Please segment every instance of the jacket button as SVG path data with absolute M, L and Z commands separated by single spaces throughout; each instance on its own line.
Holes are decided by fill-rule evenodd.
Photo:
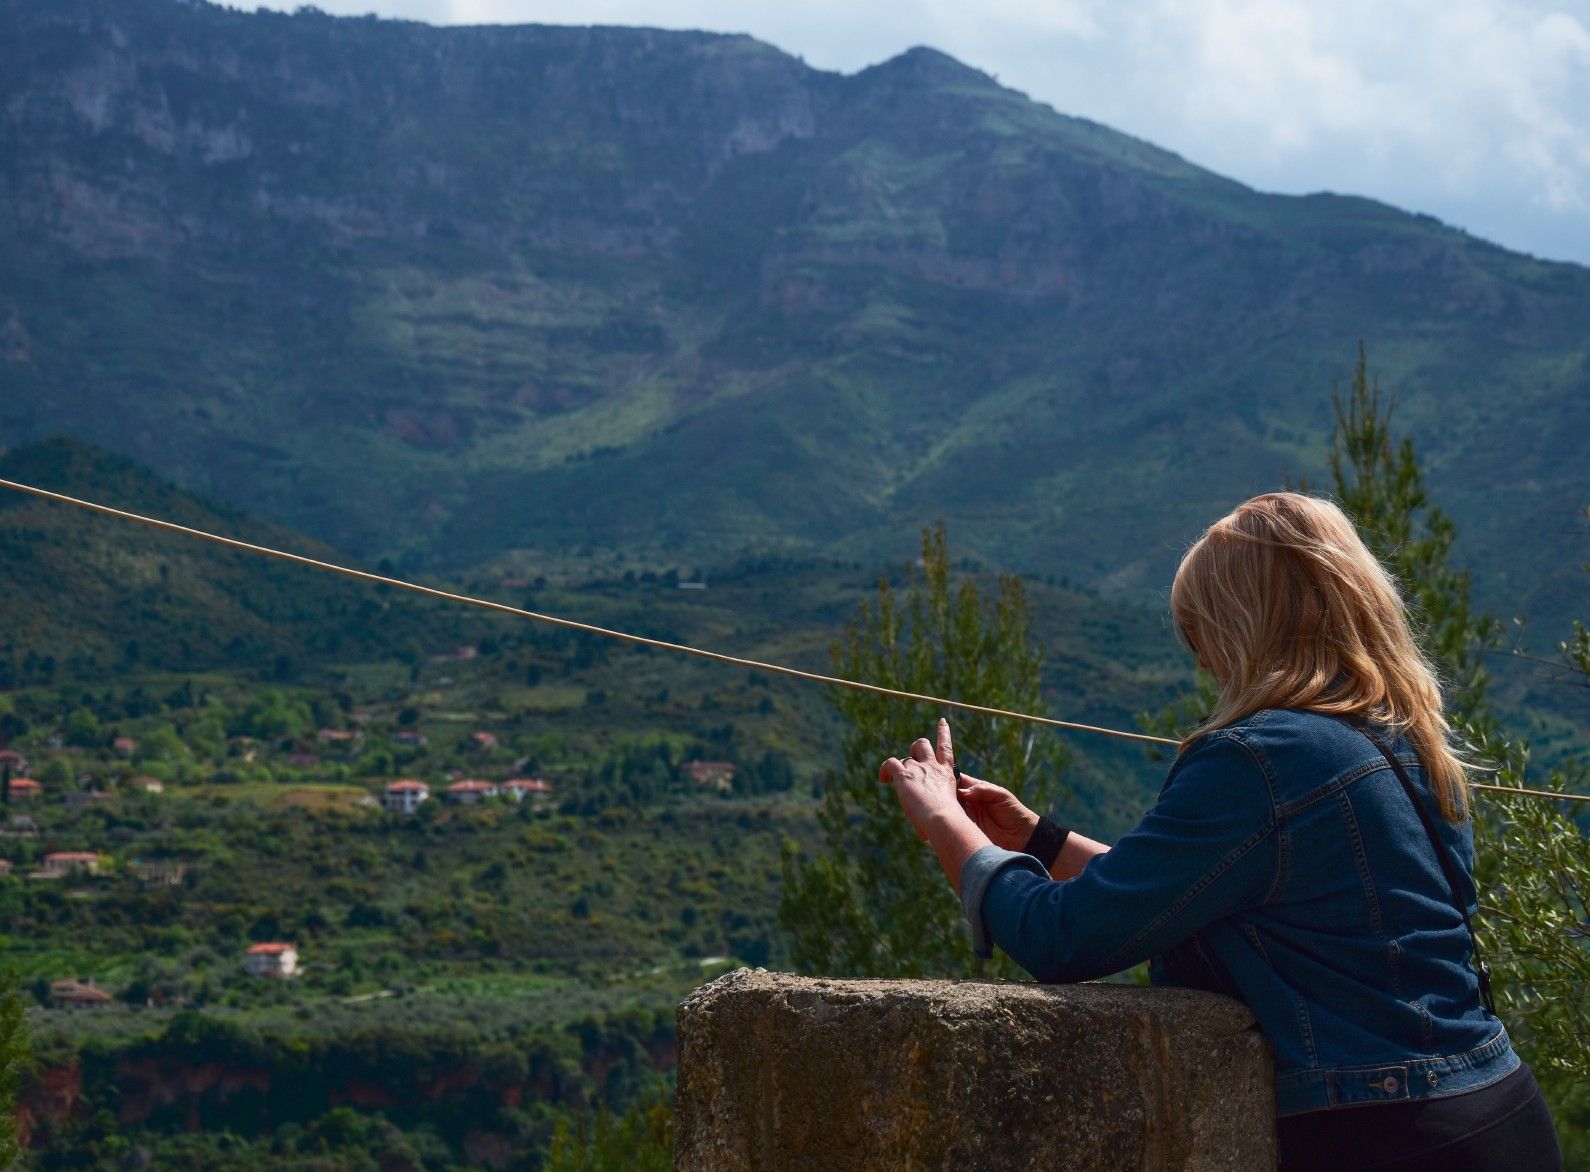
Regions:
M 1400 1084 L 1398 1079 L 1394 1076 L 1387 1076 L 1382 1084 L 1384 1091 L 1388 1094 L 1394 1094 L 1398 1091 Z
M 1433 1087 L 1437 1085 L 1438 1081 L 1438 1077 L 1437 1073 L 1433 1071 L 1429 1071 L 1426 1075 L 1427 1086 Z

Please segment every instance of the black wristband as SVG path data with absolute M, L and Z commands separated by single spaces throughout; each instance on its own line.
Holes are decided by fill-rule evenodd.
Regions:
M 1047 816 L 1041 816 L 1022 852 L 1036 858 L 1046 870 L 1052 870 L 1055 861 L 1065 841 L 1071 833 L 1070 829 L 1055 822 Z

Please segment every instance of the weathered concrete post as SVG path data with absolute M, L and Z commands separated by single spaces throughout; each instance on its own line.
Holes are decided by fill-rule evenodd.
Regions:
M 1270 1052 L 1246 1007 L 1231 999 L 1193 991 L 1106 985 L 1047 986 L 993 981 L 825 980 L 741 969 L 696 990 L 679 1008 L 676 1169 L 686 1172 L 807 1169 L 841 1172 L 851 1169 L 1238 1170 L 1274 1168 L 1273 1079 Z

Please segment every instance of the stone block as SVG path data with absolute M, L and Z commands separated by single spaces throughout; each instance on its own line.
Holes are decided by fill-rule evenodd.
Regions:
M 702 987 L 680 1004 L 676 1168 L 685 1172 L 860 1169 L 1227 1170 L 1255 1171 L 1274 1168 L 1273 1072 L 1270 1051 L 1245 1005 L 1200 991 L 1095 984 L 1052 986 L 999 981 L 827 980 L 741 969 Z

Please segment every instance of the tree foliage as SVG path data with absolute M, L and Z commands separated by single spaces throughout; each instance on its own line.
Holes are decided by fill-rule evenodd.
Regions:
M 1330 461 L 1334 493 L 1369 545 L 1397 578 L 1420 630 L 1422 644 L 1439 660 L 1449 686 L 1448 704 L 1462 717 L 1490 715 L 1485 693 L 1488 681 L 1480 652 L 1496 645 L 1501 625 L 1491 616 L 1476 610 L 1471 601 L 1471 573 L 1448 565 L 1457 530 L 1451 519 L 1431 504 L 1411 438 L 1394 441 L 1391 429 L 1392 407 L 1368 372 L 1366 353 L 1361 343 L 1350 389 L 1333 394 L 1335 429 Z
M 840 772 L 828 778 L 819 815 L 824 846 L 809 859 L 787 851 L 780 919 L 792 942 L 792 960 L 804 971 L 843 976 L 951 976 L 979 971 L 967 943 L 958 902 L 933 857 L 902 815 L 892 790 L 877 781 L 877 764 L 932 731 L 938 712 L 920 703 L 845 689 L 833 698 L 846 722 Z M 1029 608 L 1018 578 L 1003 576 L 990 597 L 972 579 L 953 586 L 946 533 L 943 524 L 923 534 L 921 571 L 903 596 L 881 581 L 875 601 L 863 604 L 834 649 L 835 669 L 845 678 L 1006 709 L 1041 712 L 1039 649 L 1031 641 Z M 1034 809 L 1046 810 L 1057 796 L 1064 751 L 1051 735 L 1015 721 L 950 712 L 960 768 L 1006 786 Z M 989 967 L 1003 974 L 1015 971 L 1001 956 Z
M 9 1168 L 20 1154 L 17 1125 L 18 1093 L 22 1072 L 30 1054 L 22 994 L 15 973 L 7 973 L 0 981 L 0 1168 Z
M 593 1118 L 581 1120 L 566 1115 L 558 1120 L 542 1172 L 668 1172 L 672 1165 L 675 1122 L 671 1103 L 663 1098 L 653 1102 L 637 1102 L 621 1115 L 602 1108 Z
M 1569 1150 L 1589 1158 L 1590 1078 L 1590 847 L 1568 804 L 1487 790 L 1475 796 L 1474 811 L 1481 910 L 1478 932 L 1493 965 L 1498 1005 L 1515 1043 L 1544 1085 Z M 1572 761 L 1541 776 L 1528 774 L 1529 742 L 1505 730 L 1487 697 L 1488 675 L 1480 653 L 1496 643 L 1500 624 L 1471 604 L 1469 575 L 1448 565 L 1456 530 L 1430 502 L 1411 440 L 1393 441 L 1390 425 L 1391 410 L 1369 378 L 1362 346 L 1350 388 L 1335 397 L 1336 431 L 1331 463 L 1336 496 L 1353 517 L 1367 543 L 1398 577 L 1427 646 L 1450 681 L 1450 714 L 1488 782 L 1566 792 L 1585 792 L 1589 779 L 1582 765 Z M 1565 668 L 1590 682 L 1590 637 L 1578 622 L 1571 636 L 1559 646 Z

